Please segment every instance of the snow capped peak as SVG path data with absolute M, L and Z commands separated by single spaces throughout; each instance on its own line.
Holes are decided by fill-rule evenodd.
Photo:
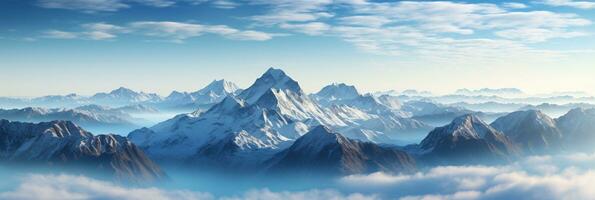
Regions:
M 294 149 L 302 149 L 315 152 L 316 149 L 320 149 L 327 145 L 340 143 L 347 139 L 338 133 L 334 132 L 327 127 L 322 125 L 320 125 L 313 128 L 307 133 L 297 140 L 293 146 Z
M 299 94 L 303 93 L 298 83 L 294 80 L 285 74 L 282 70 L 278 69 L 271 68 L 266 72 L 259 78 L 255 82 L 255 83 L 245 90 L 239 95 L 243 99 L 245 99 L 247 103 L 251 104 L 257 101 L 262 95 L 266 93 L 272 89 L 276 89 L 282 91 L 288 91 Z
M 580 108 L 575 108 L 570 110 L 567 114 L 567 115 L 571 116 L 576 115 L 574 116 L 579 115 L 584 115 L 586 113 L 587 109 L 583 108 L 582 108 L 578 107 Z
M 222 79 L 218 80 L 215 80 L 202 89 L 194 93 L 201 94 L 207 94 L 211 93 L 222 94 L 232 94 L 236 93 L 239 89 L 237 85 L 232 82 Z
M 526 110 L 522 111 L 517 111 L 509 114 L 505 116 L 499 118 L 491 124 L 493 127 L 506 133 L 512 130 L 508 129 L 514 129 L 518 126 L 523 123 L 531 123 L 535 125 L 543 128 L 548 127 L 555 128 L 555 121 L 551 118 L 542 112 L 538 110 Z
M 540 152 L 552 148 L 558 148 L 562 139 L 562 135 L 557 126 L 554 120 L 540 111 L 536 110 L 526 110 L 524 111 L 517 111 L 499 118 L 491 124 L 491 126 L 507 135 L 511 140 L 520 145 L 525 150 L 529 152 Z
M 124 87 L 120 87 L 116 89 L 111 91 L 110 94 L 115 95 L 122 96 L 126 96 L 135 95 L 138 93 L 130 89 Z
M 343 83 L 333 83 L 333 84 L 326 86 L 317 93 L 315 95 L 316 97 L 321 98 L 325 98 L 329 100 L 337 100 L 352 99 L 356 98 L 360 95 L 356 88 L 355 87 L 351 85 L 347 85 Z
M 453 126 L 466 126 L 481 125 L 483 126 L 488 125 L 484 122 L 478 117 L 472 114 L 467 114 L 458 117 L 453 120 L 450 125 Z
M 268 69 L 263 75 L 263 76 L 267 75 L 271 75 L 269 76 L 280 78 L 284 76 L 287 76 L 284 71 L 280 70 L 282 69 L 277 69 L 272 67 Z
M 333 133 L 328 127 L 321 125 L 315 127 L 308 133 L 307 133 L 305 137 L 315 137 L 320 139 L 322 136 L 322 138 L 335 135 L 337 133 Z
M 230 113 L 236 111 L 241 108 L 245 107 L 245 102 L 242 100 L 232 96 L 227 96 L 219 103 L 215 105 L 206 112 L 207 113 L 219 115 L 219 114 L 223 114 Z
M 434 129 L 422 142 L 422 146 L 433 146 L 436 144 L 429 144 L 438 141 L 439 138 L 442 138 L 447 136 L 451 136 L 455 138 L 474 139 L 480 139 L 485 138 L 487 134 L 502 134 L 496 130 L 482 120 L 478 117 L 472 114 L 467 114 L 456 118 L 449 124 L 445 126 Z

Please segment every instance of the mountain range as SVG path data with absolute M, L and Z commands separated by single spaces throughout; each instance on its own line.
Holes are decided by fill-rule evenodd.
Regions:
M 69 121 L 56 121 L 37 123 L 12 122 L 7 120 L 0 120 L 0 157 L 0 162 L 7 164 L 16 164 L 31 163 L 49 167 L 59 170 L 65 168 L 86 173 L 106 173 L 112 175 L 118 179 L 125 180 L 153 181 L 166 178 L 165 173 L 138 148 L 126 138 L 118 135 L 99 135 L 95 136 Z
M 322 125 L 341 132 L 347 137 L 366 141 L 389 142 L 391 134 L 408 129 L 429 128 L 423 124 L 410 119 L 402 118 L 390 113 L 388 108 L 386 115 L 380 115 L 373 109 L 368 109 L 368 97 L 353 93 L 348 97 L 354 97 L 356 102 L 364 99 L 360 106 L 340 105 L 330 105 L 323 106 L 304 93 L 297 82 L 278 69 L 271 68 L 255 81 L 253 85 L 246 89 L 236 96 L 228 96 L 221 102 L 213 106 L 208 110 L 198 115 L 182 115 L 166 121 L 147 129 L 138 130 L 130 134 L 129 138 L 157 160 L 172 159 L 187 161 L 191 160 L 196 163 L 223 166 L 257 166 L 268 159 L 274 154 L 288 147 L 295 141 L 314 127 Z M 348 100 L 345 96 L 332 94 L 333 97 Z M 383 106 L 374 100 L 372 106 Z
M 150 108 L 142 106 L 130 106 L 118 108 L 111 108 L 103 106 L 93 105 L 87 105 L 85 106 L 77 107 L 72 109 L 58 108 L 49 109 L 38 107 L 30 107 L 19 109 L 0 109 L 0 119 L 5 119 L 14 121 L 29 122 L 43 122 L 59 120 L 71 121 L 88 129 L 94 132 L 107 132 L 123 134 L 127 133 L 132 130 L 139 128 L 141 124 L 147 124 L 144 120 L 132 117 L 129 113 L 142 112 L 149 112 Z
M 0 144 L 2 160 L 8 162 L 34 162 L 52 165 L 56 163 L 85 163 L 93 169 L 102 169 L 118 176 L 137 174 L 155 179 L 166 176 L 153 162 L 185 166 L 195 170 L 206 168 L 249 172 L 343 175 L 369 173 L 380 171 L 391 173 L 410 173 L 427 166 L 440 165 L 462 165 L 510 162 L 527 155 L 539 155 L 563 151 L 582 151 L 590 149 L 595 139 L 595 109 L 575 108 L 555 120 L 543 112 L 528 107 L 511 113 L 491 113 L 477 112 L 460 106 L 443 104 L 428 98 L 403 100 L 404 96 L 361 94 L 355 86 L 339 83 L 328 85 L 315 94 L 306 94 L 297 82 L 280 69 L 270 68 L 249 87 L 243 90 L 225 80 L 215 81 L 199 91 L 190 93 L 175 92 L 164 98 L 151 94 L 139 93 L 123 88 L 86 98 L 74 95 L 66 98 L 88 103 L 73 109 L 49 109 L 32 107 L 23 109 L 0 110 L 0 118 L 32 122 L 50 121 L 37 124 L 2 120 Z M 129 113 L 155 113 L 167 106 L 186 106 L 195 110 L 186 114 L 181 114 L 150 127 L 137 129 L 129 133 L 127 138 L 113 135 L 94 136 L 75 124 L 102 123 L 112 126 L 129 118 Z M 127 104 L 121 107 L 113 108 L 103 105 L 89 104 L 91 99 L 112 104 Z M 495 102 L 493 106 L 510 106 Z M 65 99 L 55 96 L 47 99 Z M 57 119 L 74 121 L 52 121 Z M 468 103 L 464 106 L 477 106 Z

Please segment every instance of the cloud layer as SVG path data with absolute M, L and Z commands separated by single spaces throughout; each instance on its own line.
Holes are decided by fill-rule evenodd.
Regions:
M 315 188 L 302 191 L 272 191 L 268 189 L 254 189 L 243 192 L 238 190 L 239 195 L 227 195 L 219 197 L 207 192 L 171 189 L 164 189 L 152 187 L 127 187 L 108 182 L 92 179 L 84 176 L 35 174 L 24 177 L 13 190 L 0 193 L 0 199 L 20 199 L 24 200 L 37 199 L 117 199 L 134 200 L 138 199 L 173 200 L 209 200 L 213 199 L 232 200 L 325 200 L 329 199 L 342 200 L 401 199 L 405 200 L 424 199 L 536 199 L 544 200 L 552 199 L 592 199 L 595 193 L 592 189 L 592 183 L 595 178 L 595 171 L 592 167 L 595 163 L 595 154 L 579 154 L 552 156 L 536 156 L 527 158 L 524 161 L 502 166 L 441 166 L 411 175 L 393 175 L 382 173 L 375 173 L 367 175 L 354 175 L 341 178 L 332 189 Z M 283 180 L 288 185 L 291 181 Z
M 433 168 L 426 172 L 412 175 L 390 175 L 382 173 L 376 173 L 368 175 L 355 175 L 342 178 L 343 183 L 349 187 L 364 189 L 372 192 L 389 193 L 394 197 L 410 200 L 415 199 L 539 199 L 543 200 L 550 199 L 590 199 L 595 195 L 591 183 L 595 178 L 595 171 L 592 167 L 595 162 L 595 154 L 575 154 L 562 156 L 543 156 L 531 157 L 525 161 L 505 166 L 445 166 Z

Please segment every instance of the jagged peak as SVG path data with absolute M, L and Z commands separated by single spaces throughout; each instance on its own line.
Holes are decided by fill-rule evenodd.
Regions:
M 81 137 L 85 138 L 94 136 L 74 123 L 70 121 L 62 120 L 57 120 L 46 122 L 34 123 L 13 121 L 5 120 L 0 121 L 1 128 L 5 128 L 12 127 L 13 131 L 24 131 L 25 134 L 31 134 L 31 130 L 37 130 L 44 133 L 50 134 L 54 137 L 60 137 L 58 138 L 69 137 Z
M 233 94 L 239 90 L 239 87 L 234 83 L 230 81 L 228 81 L 224 79 L 220 79 L 218 80 L 214 80 L 206 86 L 200 90 L 194 93 L 204 94 L 211 93 L 209 92 L 220 93 Z
M 215 113 L 215 114 L 231 112 L 238 109 L 245 107 L 245 102 L 241 99 L 239 99 L 233 96 L 226 96 L 221 102 L 215 105 L 208 110 L 207 113 Z
M 335 143 L 339 143 L 345 138 L 341 135 L 333 131 L 327 127 L 323 125 L 319 125 L 311 129 L 311 130 L 296 141 L 296 143 L 298 143 L 302 146 L 306 145 L 310 146 L 312 145 L 315 147 L 319 148 L 327 144 Z
M 356 88 L 356 87 L 352 85 L 348 85 L 344 83 L 333 83 L 330 85 L 328 85 L 323 88 L 317 93 L 314 95 L 327 98 L 341 98 L 349 99 L 358 97 L 360 94 Z
M 451 134 L 455 136 L 469 137 L 476 138 L 484 138 L 487 132 L 498 132 L 494 128 L 489 125 L 474 114 L 467 114 L 462 116 L 455 118 L 450 124 L 446 126 L 446 132 L 443 134 Z
M 263 76 L 265 75 L 269 75 L 273 77 L 280 77 L 278 78 L 282 77 L 287 76 L 283 70 L 274 68 L 272 67 L 270 67 L 263 75 Z
M 115 89 L 110 92 L 110 94 L 136 94 L 136 92 L 131 89 L 124 87 L 120 87 L 116 89 Z
M 280 69 L 270 68 L 247 89 L 242 92 L 239 96 L 244 99 L 245 99 L 247 103 L 251 104 L 255 102 L 260 99 L 260 97 L 268 91 L 275 89 L 286 91 L 290 91 L 294 93 L 303 93 L 297 81 L 288 76 Z

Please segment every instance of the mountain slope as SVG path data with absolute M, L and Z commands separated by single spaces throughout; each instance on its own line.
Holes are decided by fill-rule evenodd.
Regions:
M 560 131 L 557 127 L 554 120 L 540 111 L 534 110 L 528 110 L 526 111 L 518 111 L 499 118 L 491 124 L 491 126 L 507 135 L 512 141 L 520 146 L 525 152 L 534 153 L 538 153 L 546 151 L 552 151 L 559 150 L 562 145 L 562 135 Z
M 151 93 L 137 92 L 127 88 L 121 87 L 108 93 L 97 93 L 88 99 L 96 104 L 106 105 L 113 106 L 124 106 L 146 102 L 158 102 L 162 100 L 162 99 L 159 95 Z
M 236 96 L 241 90 L 232 82 L 223 79 L 221 80 L 215 80 L 203 88 L 197 91 L 191 93 L 174 91 L 161 102 L 158 104 L 162 107 L 169 109 L 195 110 L 199 108 L 206 109 L 214 104 L 222 101 L 225 97 L 230 96 Z
M 203 165 L 242 168 L 258 167 L 272 155 L 288 147 L 314 126 L 322 125 L 346 132 L 349 137 L 365 140 L 376 140 L 382 142 L 392 141 L 386 134 L 404 130 L 410 127 L 424 127 L 423 125 L 389 114 L 383 116 L 376 114 L 370 114 L 355 108 L 346 106 L 331 108 L 321 106 L 304 93 L 297 81 L 288 76 L 281 70 L 272 68 L 268 70 L 249 87 L 236 96 L 229 96 L 206 111 L 201 113 L 180 115 L 147 129 L 135 131 L 129 134 L 129 138 L 141 147 L 153 158 L 160 161 L 173 160 L 189 163 L 193 166 Z
M 511 157 L 517 154 L 517 149 L 507 137 L 502 133 L 493 128 L 474 115 L 465 115 L 455 119 L 448 125 L 434 129 L 427 136 L 419 145 L 421 156 L 425 161 L 435 164 L 472 164 L 510 161 Z
M 276 155 L 271 159 L 272 165 L 269 170 L 273 172 L 306 173 L 333 175 L 360 174 L 382 171 L 396 173 L 405 173 L 415 171 L 415 161 L 407 153 L 397 150 L 381 147 L 373 143 L 361 142 L 347 138 L 338 133 L 333 132 L 324 126 L 318 126 L 297 140 L 292 146 Z
M 136 124 L 136 119 L 125 113 L 105 107 L 94 105 L 89 105 L 70 109 L 61 109 L 63 108 L 50 109 L 34 107 L 30 107 L 21 109 L 12 109 L 6 110 L 0 109 L 0 119 L 4 119 L 16 121 L 29 122 L 39 122 L 61 120 L 71 121 L 89 129 L 95 131 L 108 131 L 127 132 L 139 127 Z
M 575 108 L 570 111 L 566 114 L 556 119 L 556 124 L 559 129 L 564 135 L 564 142 L 568 148 L 573 148 L 576 150 L 584 150 L 593 151 L 593 143 L 595 143 L 595 109 L 591 109 Z
M 95 136 L 69 121 L 54 121 L 35 124 L 31 123 L 13 122 L 6 120 L 0 120 L 0 161 L 11 163 L 37 163 L 43 165 L 51 165 L 70 166 L 87 173 L 98 171 L 111 174 L 121 179 L 144 180 L 157 180 L 165 177 L 164 173 L 138 148 L 124 137 L 113 135 L 101 135 Z

